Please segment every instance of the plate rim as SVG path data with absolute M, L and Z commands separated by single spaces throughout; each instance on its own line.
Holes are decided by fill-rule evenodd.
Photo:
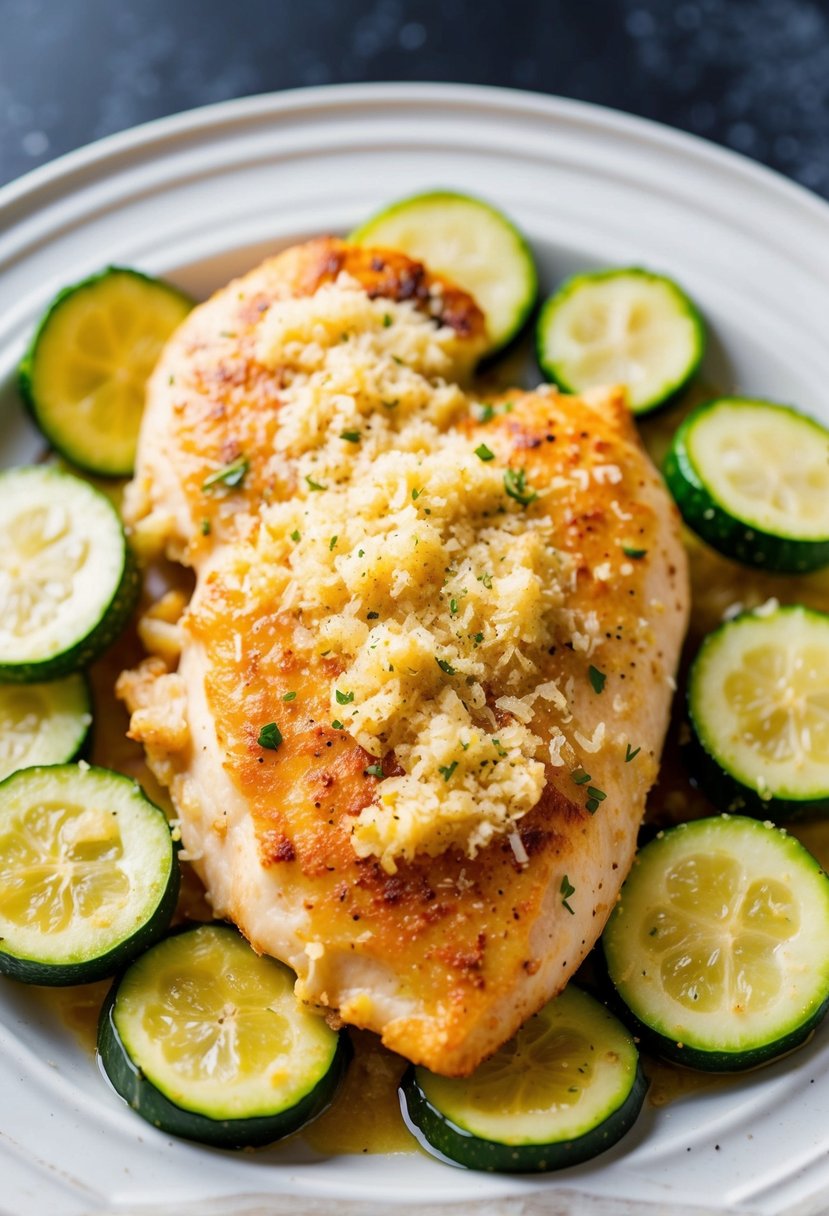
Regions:
M 0 229 L 7 211 L 24 201 L 35 204 L 37 195 L 90 169 L 97 170 L 127 153 L 146 152 L 205 131 L 215 133 L 221 128 L 290 115 L 316 107 L 330 108 L 332 104 L 361 105 L 378 99 L 401 106 L 418 102 L 433 104 L 453 103 L 478 108 L 491 107 L 503 115 L 505 110 L 538 117 L 561 118 L 675 150 L 684 150 L 696 159 L 715 164 L 776 193 L 829 225 L 829 201 L 768 165 L 695 134 L 671 126 L 660 121 L 595 103 L 534 91 L 498 86 L 442 82 L 392 82 L 344 83 L 290 89 L 262 93 L 205 104 L 143 122 L 89 142 L 28 171 L 0 187 Z

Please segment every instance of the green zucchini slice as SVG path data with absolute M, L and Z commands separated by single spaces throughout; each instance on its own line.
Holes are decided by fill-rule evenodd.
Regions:
M 686 823 L 663 833 L 641 850 L 601 939 L 609 974 L 619 996 L 636 1019 L 641 1036 L 663 1056 L 699 1070 L 738 1071 L 769 1061 L 803 1043 L 823 1016 L 829 1003 L 829 881 L 817 862 L 798 841 L 770 824 L 743 817 L 722 816 Z
M 792 814 L 829 811 L 829 615 L 798 606 L 776 607 L 740 614 L 706 637 L 692 666 L 688 688 L 689 713 L 696 741 L 693 775 L 720 809 L 779 819 Z
M 78 478 L 46 466 L 15 468 L 0 475 L 0 682 L 42 682 L 75 672 L 92 662 L 121 632 L 133 612 L 139 594 L 139 577 L 115 509 L 106 497 Z
M 458 193 L 442 191 L 422 194 L 399 201 L 385 208 L 354 231 L 349 238 L 353 243 L 396 249 L 424 262 L 431 271 L 443 275 L 471 294 L 485 313 L 490 355 L 504 348 L 520 331 L 530 316 L 538 296 L 538 276 L 532 253 L 524 237 L 502 213 L 482 200 Z
M 631 1128 L 641 1108 L 647 1088 L 632 1037 L 605 1007 L 571 984 L 522 1027 L 514 1038 L 480 1066 L 470 1078 L 443 1078 L 420 1066 L 409 1069 L 400 1085 L 404 1112 L 412 1131 L 427 1150 L 449 1161 L 477 1170 L 505 1172 L 545 1172 L 584 1162 L 611 1147 Z
M 127 268 L 111 267 L 61 291 L 47 308 L 19 369 L 19 387 L 35 421 L 51 445 L 75 466 L 99 476 L 126 477 L 132 473 L 147 380 L 166 341 L 192 307 L 192 301 L 171 285 Z
M 665 478 L 687 525 L 712 547 L 746 565 L 782 572 L 803 573 L 829 564 L 829 430 L 791 408 L 770 402 L 735 397 L 718 399 L 698 407 L 678 429 L 665 461 Z
M 0 971 L 22 982 L 56 986 L 89 982 L 109 976 L 167 930 L 178 893 L 178 866 L 167 819 L 132 780 L 113 772 L 81 764 L 37 767 L 19 771 L 0 784 Z
M 238 1148 L 266 1144 L 292 1133 L 322 1112 L 330 1104 L 349 1060 L 347 1037 L 330 1029 L 323 1018 L 303 1007 L 294 996 L 294 974 L 276 960 L 256 954 L 231 925 L 203 924 L 169 936 L 134 963 L 114 985 L 102 1011 L 99 1025 L 98 1050 L 103 1068 L 118 1093 L 147 1121 L 166 1132 L 219 1147 Z
M 22 768 L 71 762 L 84 752 L 92 721 L 90 688 L 84 676 L 75 674 L 62 680 L 41 684 L 20 685 L 0 684 L 0 782 Z
M 618 384 L 626 386 L 631 412 L 645 415 L 673 398 L 695 374 L 704 355 L 706 339 L 704 323 L 694 304 L 674 281 L 637 267 L 580 274 L 570 278 L 543 305 L 536 328 L 537 356 L 543 375 L 566 392 L 579 393 L 595 385 Z

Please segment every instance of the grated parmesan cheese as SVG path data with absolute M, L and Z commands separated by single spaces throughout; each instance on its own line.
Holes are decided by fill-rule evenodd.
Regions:
M 402 774 L 379 780 L 374 801 L 355 818 L 351 842 L 359 857 L 376 856 L 391 874 L 400 859 L 458 847 L 471 857 L 498 833 L 515 839 L 515 823 L 537 803 L 545 784 L 545 763 L 560 764 L 563 735 L 547 748 L 530 728 L 534 701 L 540 696 L 569 719 L 567 699 L 553 682 L 538 683 L 550 645 L 564 637 L 589 654 L 597 637 L 598 619 L 575 619 L 564 603 L 575 576 L 575 563 L 550 545 L 552 526 L 542 495 L 529 511 L 504 493 L 503 463 L 480 460 L 468 435 L 454 425 L 469 415 L 471 401 L 455 381 L 467 374 L 478 351 L 408 303 L 371 298 L 345 275 L 311 297 L 277 301 L 262 321 L 256 354 L 263 363 L 279 370 L 282 401 L 268 474 L 277 490 L 247 548 L 234 548 L 229 576 L 292 619 L 294 651 L 337 655 L 342 669 L 329 690 L 331 713 L 369 754 L 379 759 L 393 750 Z

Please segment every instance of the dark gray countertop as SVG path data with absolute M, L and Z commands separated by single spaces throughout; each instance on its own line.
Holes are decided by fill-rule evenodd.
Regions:
M 829 2 L 821 0 L 380 0 L 0 0 L 0 182 L 7 181 L 55 156 L 107 134 L 162 115 L 235 96 L 307 85 L 374 80 L 448 80 L 513 86 L 593 101 L 663 121 L 735 148 L 769 164 L 829 197 Z

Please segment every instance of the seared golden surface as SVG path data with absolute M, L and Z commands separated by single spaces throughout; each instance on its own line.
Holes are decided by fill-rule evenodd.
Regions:
M 687 576 L 674 510 L 642 449 L 620 393 L 602 389 L 583 401 L 549 392 L 508 394 L 510 409 L 481 424 L 472 409 L 455 425 L 474 445 L 485 440 L 499 466 L 525 470 L 527 484 L 544 490 L 525 516 L 549 519 L 545 538 L 573 567 L 567 603 L 574 620 L 545 654 L 538 679 L 554 682 L 563 698 L 535 701 L 531 730 L 543 740 L 546 783 L 539 803 L 519 821 L 517 834 L 499 836 L 471 858 L 458 850 L 401 861 L 392 875 L 373 857 L 357 858 L 351 839 L 355 818 L 375 797 L 383 779 L 366 769 L 379 762 L 332 722 L 329 687 L 343 669 L 343 657 L 296 646 L 296 621 L 278 603 L 251 596 L 228 572 L 224 551 L 255 539 L 263 504 L 289 496 L 291 485 L 267 480 L 279 425 L 281 378 L 256 358 L 257 325 L 276 299 L 312 294 L 344 268 L 372 294 L 415 299 L 434 312 L 429 276 L 407 258 L 319 241 L 277 257 L 195 310 L 168 348 L 154 377 L 130 505 L 133 527 L 147 549 L 161 549 L 197 568 L 198 588 L 180 627 L 182 656 L 178 674 L 159 658 L 122 677 L 120 687 L 155 772 L 171 788 L 186 845 L 209 888 L 217 914 L 232 916 L 257 948 L 285 959 L 299 973 L 299 993 L 336 1011 L 343 1020 L 378 1031 L 392 1049 L 449 1075 L 468 1072 L 565 983 L 599 935 L 632 859 L 646 792 L 655 777 L 687 609 Z M 447 286 L 441 316 L 458 334 L 455 374 L 463 377 L 479 351 L 483 320 L 471 300 Z M 218 495 L 203 489 L 206 477 L 243 454 L 250 466 L 242 484 Z M 258 745 L 260 727 L 277 721 L 284 740 L 276 751 Z M 380 760 L 383 778 L 400 772 L 393 749 Z M 489 704 L 499 730 L 511 715 Z

